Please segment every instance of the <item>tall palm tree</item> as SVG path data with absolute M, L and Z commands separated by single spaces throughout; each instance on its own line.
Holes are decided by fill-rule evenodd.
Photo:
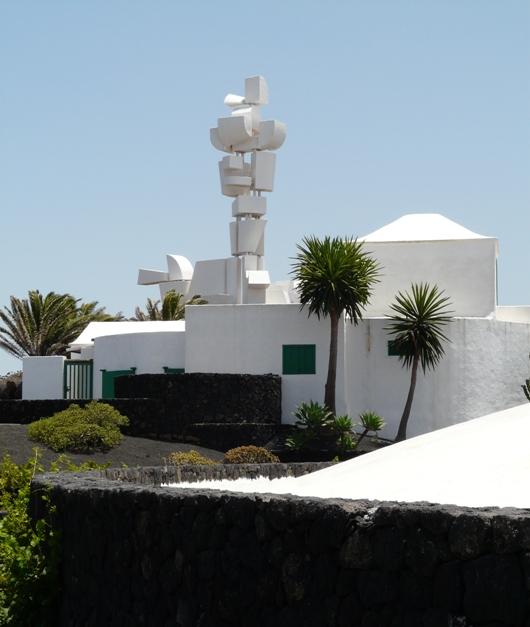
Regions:
M 385 328 L 394 339 L 395 346 L 403 367 L 412 369 L 409 390 L 397 433 L 396 442 L 406 439 L 407 427 L 415 391 L 418 367 L 420 364 L 424 373 L 428 370 L 434 370 L 445 353 L 443 343 L 450 341 L 442 331 L 443 327 L 449 323 L 451 315 L 449 298 L 435 285 L 421 283 L 411 285 L 411 291 L 397 294 L 394 302 L 390 307 L 393 313 L 390 317 L 391 323 Z
M 297 245 L 298 252 L 293 264 L 292 274 L 296 280 L 302 308 L 308 305 L 308 315 L 315 314 L 319 320 L 321 316 L 330 318 L 330 343 L 327 379 L 325 387 L 325 404 L 332 413 L 336 414 L 335 395 L 337 362 L 338 328 L 340 317 L 344 312 L 356 326 L 362 318 L 362 312 L 369 302 L 374 284 L 378 279 L 380 269 L 378 263 L 363 250 L 363 244 L 352 238 L 326 237 L 320 239 L 314 236 L 310 236 L 303 239 L 301 244 Z
M 16 357 L 32 356 L 65 355 L 69 344 L 77 338 L 89 322 L 121 319 L 121 314 L 113 316 L 105 312 L 104 308 L 97 308 L 97 302 L 83 303 L 69 294 L 58 294 L 53 292 L 43 295 L 37 290 L 29 290 L 27 298 L 20 299 L 14 296 L 10 297 L 10 307 L 5 306 L 0 313 L 0 347 Z
M 207 302 L 196 295 L 184 302 L 182 294 L 178 293 L 174 290 L 170 290 L 165 294 L 160 309 L 160 301 L 154 301 L 148 298 L 146 305 L 146 313 L 139 307 L 135 307 L 135 315 L 131 320 L 140 321 L 161 321 L 182 320 L 185 316 L 185 305 L 195 305 L 206 304 Z

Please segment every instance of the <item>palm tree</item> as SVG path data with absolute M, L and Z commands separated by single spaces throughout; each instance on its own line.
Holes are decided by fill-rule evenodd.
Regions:
M 60 355 L 66 354 L 69 344 L 77 338 L 89 322 L 122 319 L 121 313 L 113 316 L 105 312 L 104 308 L 97 308 L 97 302 L 82 303 L 69 294 L 59 294 L 51 292 L 44 296 L 37 290 L 29 290 L 27 299 L 20 299 L 11 295 L 10 306 L 0 310 L 0 347 L 16 357 L 33 356 Z
M 178 293 L 174 290 L 170 290 L 165 295 L 160 309 L 160 301 L 154 301 L 148 298 L 146 305 L 146 313 L 139 307 L 135 307 L 135 315 L 131 320 L 140 321 L 171 321 L 184 319 L 185 315 L 185 305 L 197 305 L 208 303 L 196 295 L 184 303 L 182 294 Z
M 443 342 L 450 341 L 441 329 L 450 322 L 452 312 L 447 309 L 450 305 L 449 298 L 435 285 L 419 283 L 411 285 L 411 293 L 406 293 L 399 292 L 390 308 L 394 313 L 390 317 L 391 323 L 385 328 L 394 339 L 395 347 L 404 368 L 411 368 L 411 378 L 409 390 L 404 409 L 399 425 L 396 441 L 401 441 L 406 439 L 407 426 L 413 401 L 416 384 L 418 366 L 420 365 L 424 373 L 429 369 L 434 370 L 445 352 Z
M 296 280 L 302 308 L 308 305 L 308 315 L 316 314 L 317 318 L 329 316 L 331 325 L 329 359 L 327 381 L 325 387 L 325 405 L 335 415 L 335 395 L 337 360 L 338 328 L 341 315 L 345 313 L 356 326 L 362 318 L 362 313 L 369 301 L 374 283 L 377 282 L 380 268 L 376 261 L 363 250 L 363 244 L 352 238 L 326 237 L 320 239 L 314 236 L 303 238 L 302 244 L 297 245 L 298 252 L 294 260 L 292 274 Z

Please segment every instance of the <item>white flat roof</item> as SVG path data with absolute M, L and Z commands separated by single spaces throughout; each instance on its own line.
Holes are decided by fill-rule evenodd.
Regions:
M 131 321 L 97 322 L 91 322 L 69 347 L 75 350 L 83 347 L 93 345 L 93 340 L 98 337 L 114 335 L 153 332 L 185 332 L 185 320 L 178 321 Z
M 484 239 L 496 239 L 490 237 L 477 234 L 440 214 L 434 213 L 418 213 L 405 215 L 375 231 L 358 239 L 362 241 L 371 242 L 396 242 L 461 240 Z

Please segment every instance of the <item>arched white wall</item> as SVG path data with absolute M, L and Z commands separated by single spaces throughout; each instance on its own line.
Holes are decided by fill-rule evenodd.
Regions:
M 184 368 L 185 358 L 185 332 L 170 331 L 162 332 L 133 333 L 95 338 L 94 343 L 94 398 L 101 398 L 102 382 L 101 370 L 121 370 L 136 367 L 136 373 L 162 373 L 164 366 L 175 368 Z

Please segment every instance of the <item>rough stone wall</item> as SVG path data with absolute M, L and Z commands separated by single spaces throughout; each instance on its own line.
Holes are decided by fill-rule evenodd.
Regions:
M 183 424 L 202 423 L 260 423 L 279 424 L 281 420 L 281 378 L 277 375 L 222 374 L 210 373 L 190 373 L 173 375 L 145 374 L 120 377 L 116 379 L 115 390 L 117 398 L 155 398 L 164 400 L 167 415 L 175 418 Z
M 123 430 L 127 435 L 149 437 L 165 440 L 181 440 L 223 450 L 244 444 L 264 445 L 281 430 L 281 378 L 276 375 L 247 375 L 191 373 L 175 375 L 144 374 L 117 378 L 115 384 L 117 399 L 100 399 L 115 407 L 129 417 L 130 425 Z M 51 415 L 66 408 L 73 403 L 84 405 L 89 401 L 77 400 L 0 400 L 0 423 L 15 423 L 26 424 Z
M 267 477 L 271 479 L 283 477 L 298 477 L 334 465 L 335 462 L 302 462 L 300 463 L 278 463 L 244 464 L 187 465 L 175 466 L 162 466 L 127 468 L 111 468 L 101 471 L 101 476 L 109 479 L 144 485 L 158 486 L 165 483 L 195 482 L 206 480 L 249 478 Z
M 0 424 L 27 424 L 52 415 L 67 408 L 72 404 L 84 406 L 91 401 L 85 400 L 46 399 L 42 400 L 0 400 Z M 160 422 L 163 408 L 160 402 L 156 399 L 110 399 L 102 401 L 113 406 L 130 419 L 130 426 L 123 430 L 129 435 L 142 435 L 150 433 L 155 433 Z
M 465 627 L 525 627 L 530 624 L 529 598 L 530 578 L 530 512 L 521 510 L 471 509 L 447 506 L 322 500 L 283 496 L 235 494 L 150 488 L 101 479 L 96 475 L 44 475 L 33 481 L 33 516 L 43 513 L 35 492 L 51 484 L 51 500 L 58 507 L 56 522 L 61 532 L 63 553 L 62 572 L 63 598 L 59 626 L 144 625 L 192 627 Z

